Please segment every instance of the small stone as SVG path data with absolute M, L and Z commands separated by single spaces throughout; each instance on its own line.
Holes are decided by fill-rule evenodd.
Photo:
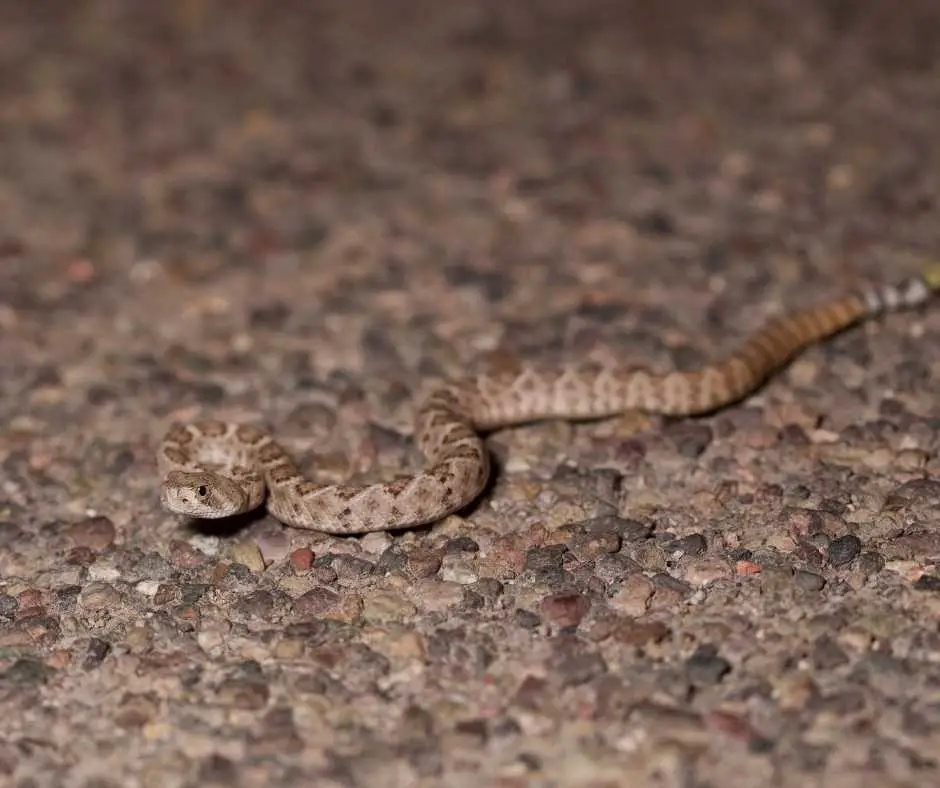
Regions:
M 847 534 L 831 541 L 828 547 L 828 558 L 831 565 L 835 567 L 839 567 L 849 564 L 859 555 L 862 545 L 861 540 L 853 534 Z
M 444 551 L 446 555 L 472 553 L 478 553 L 480 548 L 478 543 L 469 537 L 465 536 L 461 536 L 450 539 L 445 546 Z
M 486 601 L 492 601 L 502 595 L 504 589 L 502 584 L 499 580 L 489 577 L 484 577 L 479 579 L 471 585 L 470 590 L 480 595 Z
M 354 620 L 362 610 L 363 603 L 361 597 L 353 593 L 346 593 L 340 594 L 327 588 L 317 587 L 307 592 L 294 601 L 292 608 L 294 616 L 305 619 L 314 618 L 324 618 L 342 621 Z
M 664 572 L 658 572 L 650 579 L 657 590 L 668 590 L 678 595 L 683 598 L 691 594 L 693 590 L 689 583 L 674 577 Z
M 519 685 L 512 699 L 512 704 L 528 711 L 539 711 L 552 695 L 552 691 L 547 680 L 541 677 L 533 675 L 527 675 Z
M 825 586 L 825 578 L 815 573 L 804 570 L 797 570 L 793 576 L 793 581 L 796 586 L 805 590 L 812 591 L 819 591 Z
M 570 640 L 566 638 L 556 644 L 554 652 L 548 661 L 547 668 L 550 673 L 558 676 L 563 687 L 577 686 L 591 681 L 605 674 L 608 670 L 607 664 L 600 654 L 586 650 L 582 641 L 574 639 Z
M 42 592 L 37 589 L 30 588 L 21 592 L 17 595 L 20 610 L 28 608 L 36 608 L 42 606 Z
M 710 644 L 703 644 L 697 648 L 690 658 L 686 662 L 686 672 L 689 679 L 694 685 L 705 686 L 718 683 L 731 669 L 730 663 L 719 655 L 717 647 Z
M 376 573 L 383 574 L 405 569 L 408 564 L 408 556 L 395 546 L 391 546 L 382 552 L 376 564 Z
M 372 576 L 375 570 L 375 566 L 371 561 L 354 556 L 342 554 L 332 555 L 331 567 L 335 571 L 338 583 L 343 586 L 353 588 L 361 586 L 363 582 Z
M 940 592 L 940 576 L 935 575 L 923 574 L 914 582 L 913 587 L 916 591 Z
M 713 432 L 708 425 L 680 421 L 666 427 L 663 431 L 663 436 L 675 449 L 682 456 L 693 459 L 699 457 L 707 448 L 713 439 Z
M 153 603 L 158 606 L 162 606 L 177 600 L 179 595 L 179 587 L 172 584 L 164 583 L 159 583 L 153 595 Z
M 400 621 L 414 615 L 417 609 L 415 604 L 393 589 L 383 588 L 371 593 L 363 599 L 363 614 L 366 619 L 373 622 L 394 621 Z
M 892 510 L 904 508 L 913 505 L 940 505 L 940 481 L 932 479 L 922 478 L 907 482 L 894 489 L 887 497 L 884 505 L 886 509 Z
M 261 620 L 268 621 L 272 619 L 276 610 L 284 600 L 283 592 L 275 592 L 265 589 L 259 589 L 244 595 L 237 599 L 232 609 L 242 617 L 249 620 Z M 187 605 L 183 602 L 184 607 L 192 607 Z
M 420 549 L 416 549 L 407 555 L 406 562 L 406 568 L 410 575 L 417 579 L 422 579 L 432 577 L 436 575 L 440 569 L 442 564 L 442 557 L 439 551 L 432 551 Z
M 270 691 L 267 685 L 262 679 L 246 677 L 228 678 L 217 689 L 217 701 L 224 706 L 247 711 L 259 711 L 266 706 L 270 695 Z
M 666 639 L 672 633 L 668 626 L 658 621 L 638 621 L 631 619 L 625 619 L 616 627 L 612 633 L 613 638 L 618 642 L 630 646 L 642 646 L 652 643 L 658 643 Z
M 199 602 L 209 589 L 209 585 L 198 583 L 186 583 L 181 586 L 180 603 L 184 605 L 193 605 Z
M 123 597 L 114 587 L 107 583 L 95 582 L 85 587 L 80 596 L 80 603 L 86 611 L 115 611 L 122 603 Z
M 784 445 L 797 446 L 807 446 L 810 442 L 809 438 L 803 427 L 797 424 L 790 423 L 783 426 L 779 433 L 779 439 Z
M 287 557 L 290 547 L 290 540 L 286 532 L 282 530 L 275 531 L 265 531 L 257 536 L 256 543 L 262 557 L 265 566 L 269 566 Z
M 315 556 L 314 551 L 309 547 L 303 547 L 293 551 L 290 555 L 290 563 L 293 570 L 297 573 L 301 573 L 309 571 L 313 564 Z
M 442 564 L 440 572 L 442 580 L 469 586 L 477 581 L 478 575 L 473 562 L 472 553 L 457 552 L 459 553 L 445 553 L 442 560 Z
M 652 583 L 643 574 L 634 574 L 626 577 L 614 595 L 609 600 L 611 607 L 621 612 L 634 617 L 640 617 L 646 612 L 654 591 Z
M 75 547 L 86 548 L 98 552 L 105 550 L 113 545 L 116 534 L 115 526 L 109 518 L 104 516 L 99 516 L 84 519 L 69 526 L 66 532 Z
M 579 594 L 569 593 L 547 595 L 541 602 L 540 609 L 542 616 L 557 627 L 562 629 L 575 627 L 579 624 L 590 608 L 590 601 L 585 597 Z
M 257 573 L 263 572 L 265 568 L 265 563 L 261 552 L 257 544 L 252 541 L 245 540 L 238 542 L 232 546 L 230 553 L 231 559 L 236 563 L 241 564 L 246 567 L 252 572 Z
M 886 562 L 884 556 L 876 552 L 869 551 L 863 553 L 859 556 L 857 568 L 860 573 L 865 576 L 870 576 L 879 573 L 885 568 Z
M 814 645 L 811 657 L 814 667 L 820 670 L 828 670 L 847 663 L 848 657 L 839 645 L 826 635 L 818 639 Z
M 516 609 L 513 615 L 515 622 L 521 627 L 525 629 L 535 629 L 539 627 L 541 623 L 541 620 L 539 616 L 531 611 L 519 608 L 521 609 Z
M 41 662 L 32 659 L 22 658 L 15 661 L 7 668 L 0 673 L 0 682 L 22 687 L 42 685 L 53 675 L 53 671 Z
M 199 785 L 208 786 L 222 786 L 235 785 L 238 781 L 241 770 L 233 761 L 217 753 L 213 753 L 199 765 L 197 781 Z
M 75 566 L 90 566 L 99 558 L 90 547 L 74 547 L 65 555 L 65 563 Z
M 587 533 L 599 533 L 608 532 L 617 534 L 622 540 L 628 542 L 641 541 L 649 537 L 653 529 L 652 522 L 643 522 L 633 519 L 622 518 L 614 515 L 606 515 L 583 521 L 579 524 Z
M 136 694 L 127 692 L 122 698 L 118 706 L 114 719 L 116 723 L 122 727 L 137 729 L 142 728 L 159 714 L 159 702 L 156 696 L 151 693 Z
M 16 597 L 5 594 L 0 594 L 0 617 L 11 619 L 15 614 L 19 606 L 19 601 Z
M 691 559 L 684 571 L 683 576 L 684 580 L 695 587 L 701 587 L 718 580 L 732 576 L 732 571 L 726 562 L 717 558 L 705 557 Z
M 103 661 L 111 649 L 110 643 L 93 636 L 89 641 L 87 650 L 83 665 L 84 670 L 90 670 L 99 666 Z
M 523 569 L 532 581 L 545 583 L 549 585 L 558 585 L 564 575 L 563 557 L 568 548 L 564 545 L 550 545 L 545 547 L 533 547 L 526 552 L 525 561 Z
M 182 568 L 196 568 L 204 565 L 210 561 L 210 556 L 187 543 L 180 540 L 171 540 L 169 547 L 168 561 L 173 565 Z
M 694 533 L 672 541 L 664 545 L 663 549 L 670 553 L 684 555 L 699 555 L 705 552 L 707 548 L 707 542 L 704 536 L 699 533 Z
M 604 583 L 611 584 L 620 580 L 627 575 L 642 572 L 642 568 L 637 562 L 626 556 L 621 554 L 608 555 L 603 553 L 594 561 L 594 575 Z

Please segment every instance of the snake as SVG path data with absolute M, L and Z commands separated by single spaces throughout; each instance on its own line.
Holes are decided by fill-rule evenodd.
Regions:
M 417 409 L 413 436 L 426 461 L 418 473 L 365 485 L 317 483 L 304 475 L 271 433 L 251 424 L 214 420 L 171 424 L 157 449 L 161 504 L 166 511 L 196 519 L 224 518 L 251 512 L 266 503 L 268 513 L 285 525 L 332 534 L 349 535 L 414 527 L 433 523 L 465 509 L 480 496 L 489 480 L 491 465 L 483 434 L 493 429 L 546 419 L 591 420 L 636 411 L 675 417 L 703 415 L 745 399 L 805 348 L 879 314 L 921 306 L 940 290 L 940 263 L 895 285 L 875 283 L 815 306 L 770 319 L 725 358 L 693 370 L 655 374 L 641 368 L 581 361 L 548 367 L 522 363 L 508 370 L 456 378 L 434 389 Z

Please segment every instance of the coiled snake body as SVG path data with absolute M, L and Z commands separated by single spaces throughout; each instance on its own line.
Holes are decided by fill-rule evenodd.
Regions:
M 166 510 L 198 518 L 219 518 L 250 511 L 266 500 L 269 513 L 291 526 L 336 534 L 354 534 L 410 527 L 432 522 L 466 506 L 482 492 L 490 471 L 489 457 L 479 431 L 548 418 L 581 419 L 602 417 L 633 409 L 672 415 L 691 415 L 709 412 L 744 398 L 801 350 L 866 318 L 923 304 L 940 288 L 940 265 L 896 286 L 881 285 L 771 321 L 746 340 L 729 358 L 694 371 L 657 375 L 628 367 L 576 364 L 546 370 L 526 366 L 511 375 L 481 375 L 447 384 L 430 395 L 417 411 L 415 438 L 428 461 L 424 470 L 406 478 L 363 486 L 318 484 L 305 478 L 272 436 L 253 426 L 214 421 L 172 426 L 157 450 L 162 502 Z

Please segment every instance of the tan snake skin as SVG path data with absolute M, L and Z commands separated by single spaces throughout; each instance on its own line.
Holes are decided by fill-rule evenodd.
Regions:
M 428 462 L 427 468 L 409 477 L 365 486 L 323 485 L 306 479 L 275 440 L 257 427 L 212 421 L 171 427 L 158 452 L 162 504 L 168 511 L 199 518 L 219 518 L 253 510 L 267 498 L 268 511 L 277 519 L 291 526 L 336 534 L 356 534 L 409 527 L 433 522 L 468 505 L 482 492 L 490 471 L 489 456 L 479 432 L 498 427 L 549 418 L 576 420 L 603 417 L 632 409 L 680 416 L 706 413 L 737 401 L 754 390 L 799 351 L 866 318 L 923 304 L 940 288 L 939 265 L 897 286 L 881 285 L 770 322 L 755 333 L 727 359 L 695 371 L 656 375 L 630 368 L 580 364 L 548 369 L 525 367 L 511 375 L 481 375 L 447 384 L 430 395 L 417 412 L 415 437 Z

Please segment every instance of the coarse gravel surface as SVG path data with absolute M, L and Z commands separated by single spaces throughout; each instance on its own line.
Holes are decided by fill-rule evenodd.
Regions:
M 514 360 L 633 359 L 639 367 L 692 369 L 727 352 L 772 314 L 843 294 L 861 281 L 900 281 L 940 255 L 940 5 L 932 2 L 604 2 L 600 0 L 441 3 L 430 0 L 81 2 L 0 4 L 0 785 L 15 788 L 339 787 L 666 788 L 938 786 L 940 771 L 940 304 L 871 322 L 807 351 L 751 398 L 703 418 L 672 420 L 636 414 L 584 424 L 548 422 L 493 432 L 494 480 L 476 505 L 431 527 L 351 538 L 287 528 L 263 514 L 234 523 L 188 524 L 160 509 L 154 451 L 171 421 L 213 417 L 268 425 L 317 479 L 373 481 L 405 473 L 421 461 L 409 439 L 415 404 L 435 381 Z

